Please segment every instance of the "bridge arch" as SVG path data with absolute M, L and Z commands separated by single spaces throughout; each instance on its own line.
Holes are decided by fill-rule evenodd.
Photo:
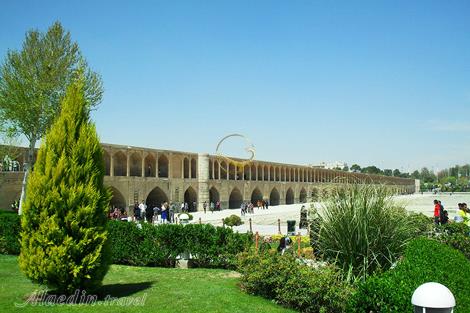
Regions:
M 160 207 L 161 208 L 162 203 L 167 202 L 168 202 L 168 197 L 166 193 L 159 187 L 155 187 L 149 194 L 147 197 L 146 202 L 148 208 Z
M 105 169 L 105 174 L 106 176 L 110 176 L 110 168 L 111 158 L 109 153 L 105 150 L 103 152 L 103 157 Z
M 135 152 L 131 154 L 130 159 L 130 176 L 138 177 L 142 175 L 141 169 L 142 163 L 142 159 L 140 154 L 136 152 Z
M 243 197 L 242 194 L 239 189 L 235 187 L 231 192 L 229 198 L 229 209 L 241 208 L 240 207 L 243 201 Z
M 149 153 L 145 158 L 144 161 L 145 167 L 144 169 L 145 173 L 145 177 L 155 177 L 155 168 L 156 160 L 153 154 Z
M 122 151 L 118 151 L 112 156 L 114 161 L 114 176 L 127 176 L 127 160 L 126 156 Z
M 251 195 L 251 203 L 256 206 L 257 202 L 263 200 L 263 195 L 258 187 L 255 187 L 252 192 Z
M 169 162 L 168 157 L 164 154 L 163 154 L 159 156 L 158 161 L 158 177 L 167 178 L 169 177 Z
M 190 168 L 190 163 L 189 159 L 185 157 L 183 163 L 183 177 L 186 178 L 190 178 L 190 173 L 189 166 Z
M 197 194 L 195 190 L 191 186 L 187 188 L 184 194 L 184 202 L 188 203 L 189 210 L 190 212 L 194 212 L 197 211 Z M 196 205 L 193 204 L 196 203 Z
M 109 204 L 110 204 L 111 207 L 116 207 L 120 209 L 126 209 L 127 205 L 127 202 L 123 194 L 116 188 L 112 186 L 109 186 L 109 188 L 112 194 L 112 197 Z
M 294 202 L 294 193 L 292 189 L 293 188 L 289 188 L 286 192 L 286 199 L 285 197 L 286 204 L 293 204 Z
M 270 194 L 269 201 L 269 205 L 271 206 L 275 206 L 280 204 L 280 195 L 277 189 L 274 187 L 271 192 Z
M 217 201 L 220 201 L 220 196 L 219 192 L 215 187 L 211 187 L 209 190 L 209 204 L 211 201 L 215 205 Z
M 299 198 L 299 202 L 302 203 L 306 203 L 307 201 L 307 191 L 303 187 L 300 191 Z

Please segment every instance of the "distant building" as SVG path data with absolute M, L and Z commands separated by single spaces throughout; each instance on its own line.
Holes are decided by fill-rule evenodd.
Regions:
M 348 166 L 347 163 L 343 162 L 335 161 L 337 162 L 325 163 L 327 162 L 322 162 L 318 164 L 310 164 L 310 166 L 315 168 L 332 169 L 338 169 L 338 168 L 342 170 L 344 168 Z

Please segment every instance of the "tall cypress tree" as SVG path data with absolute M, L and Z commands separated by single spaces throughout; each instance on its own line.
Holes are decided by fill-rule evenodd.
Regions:
M 47 134 L 40 148 L 35 166 L 27 185 L 27 196 L 21 221 L 22 226 L 21 241 L 20 268 L 32 281 L 48 286 L 58 292 L 72 293 L 77 289 L 93 290 L 99 286 L 108 269 L 107 220 L 107 209 L 111 194 L 103 185 L 104 165 L 100 143 L 95 128 L 89 117 L 90 107 L 85 98 L 83 74 L 80 78 L 71 83 L 61 104 L 61 113 Z

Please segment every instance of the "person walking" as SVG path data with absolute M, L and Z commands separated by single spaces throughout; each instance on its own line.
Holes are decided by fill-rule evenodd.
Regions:
M 162 204 L 162 223 L 165 224 L 167 223 L 168 209 L 167 211 L 168 207 L 168 206 L 167 202 L 166 202 Z
M 439 204 L 438 199 L 434 200 L 434 223 L 437 225 L 439 225 L 440 219 L 440 212 L 441 206 Z
M 211 201 L 210 204 L 210 209 L 211 213 L 213 213 L 215 208 L 215 206 L 214 202 Z
M 189 206 L 187 202 L 184 202 L 184 208 L 183 212 L 187 213 L 188 211 L 189 213 Z
M 203 205 L 204 214 L 206 214 L 207 204 L 206 200 L 205 202 L 204 200 Z
M 220 211 L 221 207 L 221 204 L 219 199 L 216 203 L 216 210 Z
M 269 200 L 266 200 L 265 204 L 266 208 L 266 211 L 269 207 Z

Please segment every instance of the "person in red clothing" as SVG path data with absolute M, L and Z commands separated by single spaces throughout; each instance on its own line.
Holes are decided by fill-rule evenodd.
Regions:
M 436 225 L 439 225 L 440 217 L 440 211 L 441 207 L 438 201 L 439 200 L 434 200 L 434 221 Z

